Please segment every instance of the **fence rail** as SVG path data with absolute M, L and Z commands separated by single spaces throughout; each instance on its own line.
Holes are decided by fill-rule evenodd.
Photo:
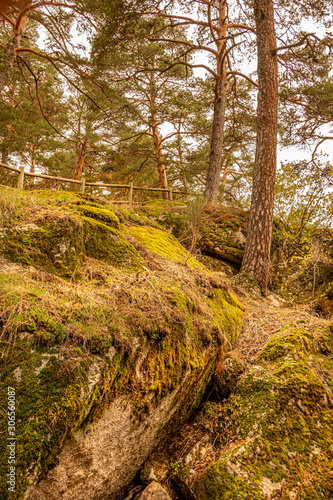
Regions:
M 9 170 L 18 174 L 17 187 L 20 190 L 24 189 L 24 181 L 26 176 L 36 178 L 46 179 L 70 183 L 79 186 L 79 194 L 84 194 L 86 187 L 104 188 L 127 189 L 127 200 L 114 200 L 114 203 L 133 205 L 133 199 L 134 191 L 149 192 L 157 192 L 166 193 L 169 201 L 173 201 L 173 195 L 180 195 L 186 197 L 192 193 L 185 191 L 174 190 L 171 188 L 144 188 L 135 186 L 131 183 L 127 184 L 108 184 L 92 182 L 87 182 L 84 176 L 79 180 L 72 179 L 28 172 L 24 170 L 24 167 L 16 168 L 0 162 L 0 167 Z

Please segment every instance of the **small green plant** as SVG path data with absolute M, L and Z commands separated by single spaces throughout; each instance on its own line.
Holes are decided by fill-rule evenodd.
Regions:
M 184 463 L 182 458 L 179 458 L 177 461 L 170 464 L 170 469 L 174 475 L 176 475 L 183 479 L 185 479 L 188 475 L 190 466 Z
M 112 345 L 112 338 L 111 338 L 105 334 L 97 333 L 95 333 L 90 336 L 89 342 L 90 340 L 90 352 L 93 354 L 106 354 Z

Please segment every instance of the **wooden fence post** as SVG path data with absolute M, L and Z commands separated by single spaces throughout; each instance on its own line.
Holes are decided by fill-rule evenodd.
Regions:
M 18 182 L 17 186 L 19 190 L 22 190 L 24 187 L 24 168 L 22 165 L 20 168 L 20 172 L 18 178 Z
M 173 196 L 172 189 L 170 186 L 169 191 L 169 201 L 172 201 L 173 200 Z
M 128 190 L 128 202 L 131 207 L 133 203 L 133 181 L 132 183 L 131 181 L 130 186 Z
M 81 181 L 79 192 L 80 194 L 84 194 L 85 191 L 86 179 L 82 174 Z

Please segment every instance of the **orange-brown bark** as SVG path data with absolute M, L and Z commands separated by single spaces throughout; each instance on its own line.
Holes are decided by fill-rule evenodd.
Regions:
M 159 132 L 158 125 L 158 121 L 156 111 L 156 98 L 154 92 L 151 92 L 149 99 L 150 109 L 150 118 L 151 132 L 153 140 L 155 150 L 155 154 L 160 184 L 161 189 L 167 189 L 168 187 L 167 175 L 166 174 L 164 158 L 162 147 L 162 143 Z M 153 88 L 154 82 L 154 72 L 151 75 L 151 84 Z M 163 198 L 167 199 L 169 195 L 165 192 L 163 192 Z
M 37 146 L 35 143 L 32 147 L 31 163 L 30 168 L 30 173 L 35 173 L 36 161 Z
M 23 3 L 24 9 L 20 12 L 15 23 L 14 23 L 11 34 L 6 46 L 5 57 L 5 67 L 2 75 L 1 82 L 3 85 L 7 85 L 10 77 L 10 74 L 14 64 L 16 56 L 16 50 L 20 48 L 22 38 L 24 34 L 27 21 L 29 16 L 32 0 L 28 0 Z
M 87 152 L 88 141 L 87 137 L 82 144 L 80 152 L 77 166 L 75 172 L 75 180 L 81 180 L 82 172 L 83 172 L 83 168 Z
M 276 177 L 277 125 L 278 88 L 277 54 L 276 49 L 276 38 L 274 24 L 274 9 L 273 0 L 254 0 L 254 10 L 256 22 L 257 34 L 258 66 L 258 81 L 259 87 L 258 98 L 256 151 L 253 186 L 248 231 L 242 270 L 257 280 L 263 292 L 266 293 L 270 277 L 271 265 L 270 256 L 272 237 L 275 175 Z
M 226 96 L 227 73 L 226 62 L 226 51 L 227 33 L 228 27 L 226 15 L 227 9 L 227 0 L 218 0 L 219 24 L 217 32 L 216 46 L 217 50 L 216 59 L 216 83 L 214 109 L 213 121 L 213 125 L 209 166 L 206 180 L 205 195 L 209 204 L 216 204 L 218 195 L 220 179 L 222 157 L 223 151 L 223 139 L 225 118 Z

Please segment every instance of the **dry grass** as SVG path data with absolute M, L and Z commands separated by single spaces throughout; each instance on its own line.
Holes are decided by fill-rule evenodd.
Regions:
M 0 188 L 0 227 L 13 220 L 20 216 L 21 213 L 25 213 L 35 209 L 39 208 L 39 204 L 36 199 L 31 193 L 20 191 L 16 189 L 4 188 Z
M 74 346 L 94 354 L 102 353 L 112 345 L 130 356 L 133 350 L 133 332 L 146 335 L 152 340 L 160 340 L 169 333 L 172 324 L 184 325 L 191 330 L 193 326 L 209 336 L 213 333 L 214 312 L 206 301 L 207 294 L 213 293 L 216 286 L 206 273 L 188 268 L 181 263 L 171 262 L 154 254 L 151 267 L 139 273 L 129 273 L 112 267 L 95 259 L 87 259 L 82 268 L 82 278 L 79 282 L 67 281 L 47 272 L 2 261 L 0 263 L 0 322 L 2 326 L 0 338 L 3 345 L 14 346 L 17 336 L 26 331 L 38 345 L 52 346 L 57 345 Z M 183 305 L 182 300 L 193 302 L 193 306 Z M 193 312 L 189 318 L 187 311 L 193 307 Z
M 330 325 L 330 321 L 316 315 L 311 304 L 302 305 L 288 306 L 282 298 L 273 294 L 265 298 L 254 297 L 239 286 L 233 287 L 233 291 L 245 307 L 243 331 L 236 344 L 236 349 L 245 361 L 251 364 L 259 353 L 270 339 L 274 335 L 280 330 L 287 325 L 294 327 L 300 327 L 315 334 L 319 334 Z

